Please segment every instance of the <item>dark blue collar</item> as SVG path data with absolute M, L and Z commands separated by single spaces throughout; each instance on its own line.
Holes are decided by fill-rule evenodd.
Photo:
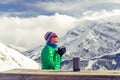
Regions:
M 57 48 L 57 44 L 52 44 L 54 43 L 47 42 L 47 45 L 53 47 L 53 48 Z

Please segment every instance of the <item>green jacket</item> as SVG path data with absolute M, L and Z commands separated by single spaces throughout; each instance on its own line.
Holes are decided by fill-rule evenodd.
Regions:
M 46 70 L 50 69 L 55 70 L 60 70 L 61 60 L 62 62 L 62 57 L 58 54 L 56 50 L 57 46 L 58 45 L 54 44 L 47 42 L 46 46 L 44 47 L 41 53 L 41 59 L 42 67 L 41 65 L 42 69 L 46 69 Z

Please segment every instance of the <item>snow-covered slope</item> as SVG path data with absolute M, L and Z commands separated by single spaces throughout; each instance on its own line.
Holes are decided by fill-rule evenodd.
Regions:
M 87 21 L 87 26 L 86 24 L 84 25 L 79 26 L 69 31 L 68 32 L 61 40 L 61 44 L 66 47 L 69 52 L 70 50 L 70 54 L 72 54 L 75 56 L 74 57 L 76 56 L 83 57 L 81 58 L 87 59 L 103 55 L 104 54 L 109 54 L 118 50 L 119 48 L 120 50 L 120 23 L 106 22 L 98 23 L 100 22 L 91 21 Z M 73 56 L 69 56 L 72 58 Z M 89 24 L 91 25 L 88 25 Z
M 40 54 L 43 47 L 43 45 L 41 45 L 39 46 L 34 48 L 26 51 L 22 53 L 24 54 L 24 55 L 34 60 L 39 63 L 40 63 Z
M 11 48 L 10 48 L 2 43 L 0 43 L 0 71 L 8 70 L 17 68 L 24 69 L 39 69 L 39 65 L 34 61 L 31 59 L 30 59 L 27 57 L 23 55 L 17 51 Z
M 96 58 L 86 59 L 80 61 L 80 69 L 85 70 L 120 70 L 120 50 L 118 51 L 119 53 L 115 52 L 112 54 L 103 55 Z M 72 60 L 64 60 L 62 63 L 62 69 L 65 70 L 72 70 L 73 68 L 72 64 L 73 66 L 73 64 Z
M 67 60 L 63 61 L 62 65 L 63 69 L 72 69 L 72 58 L 75 57 L 80 57 L 81 61 L 80 60 L 81 65 L 81 69 L 92 69 L 94 70 L 99 69 L 115 70 L 120 69 L 119 65 L 120 58 L 119 60 L 120 50 L 120 24 L 117 20 L 117 22 L 113 22 L 105 21 L 97 20 L 99 21 L 86 21 L 82 23 L 83 24 L 73 29 L 68 31 L 68 32 L 61 40 L 61 45 L 66 47 L 69 52 L 64 55 L 64 58 L 69 57 L 69 60 Z
M 12 45 L 6 45 L 9 47 L 17 51 L 22 53 L 23 52 L 27 50 L 25 49 L 24 48 Z

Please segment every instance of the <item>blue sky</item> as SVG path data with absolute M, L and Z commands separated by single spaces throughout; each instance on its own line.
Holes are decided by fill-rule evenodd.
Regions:
M 96 19 L 101 18 L 114 14 L 118 14 L 119 11 L 120 13 L 120 0 L 0 0 L 0 42 L 1 42 L 8 45 L 13 45 L 21 47 L 28 49 L 41 45 L 45 44 L 44 35 L 47 31 L 52 31 L 57 33 L 60 37 L 64 36 L 67 31 L 79 25 L 82 17 L 83 18 Z

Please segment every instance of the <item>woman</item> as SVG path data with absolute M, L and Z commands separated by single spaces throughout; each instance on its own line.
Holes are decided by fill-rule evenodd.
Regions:
M 55 34 L 57 33 L 51 32 L 47 32 L 45 35 L 46 44 L 41 53 L 41 57 L 42 69 L 44 69 L 51 70 L 49 69 L 56 70 L 60 70 L 60 66 L 62 61 L 62 55 L 66 52 L 66 48 L 60 48 L 62 49 L 58 48 L 57 50 L 57 44 L 55 44 L 59 42 L 59 39 L 57 35 Z

